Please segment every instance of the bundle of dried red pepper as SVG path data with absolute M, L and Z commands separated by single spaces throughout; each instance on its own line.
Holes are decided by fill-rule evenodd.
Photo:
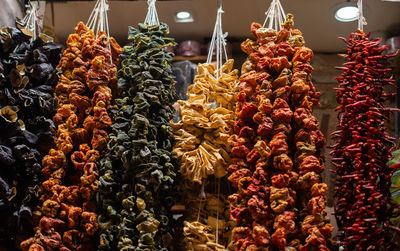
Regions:
M 231 174 L 229 179 L 237 192 L 229 197 L 231 204 L 231 217 L 237 221 L 237 227 L 232 231 L 236 250 L 251 250 L 265 248 L 276 248 L 280 250 L 329 250 L 327 239 L 334 228 L 327 221 L 325 207 L 326 184 L 321 183 L 320 173 L 325 169 L 320 151 L 325 142 L 323 135 L 318 129 L 319 125 L 317 120 L 312 114 L 312 107 L 318 104 L 319 94 L 311 81 L 311 73 L 313 69 L 310 64 L 313 54 L 306 46 L 300 30 L 293 29 L 293 17 L 289 14 L 280 31 L 264 28 L 260 24 L 252 23 L 251 30 L 257 41 L 246 40 L 242 45 L 242 50 L 250 56 L 243 65 L 240 86 L 240 92 L 237 97 L 237 120 L 234 128 L 235 134 L 228 140 L 232 147 L 232 162 L 228 170 Z
M 33 208 L 38 202 L 40 181 L 41 161 L 53 144 L 55 127 L 51 119 L 54 114 L 53 90 L 58 80 L 56 67 L 61 56 L 61 46 L 51 42 L 46 42 L 39 38 L 33 40 L 21 30 L 16 28 L 2 28 L 0 32 L 0 173 L 0 211 L 2 218 L 0 222 L 0 250 L 15 250 L 21 241 L 33 234 Z
M 337 131 L 333 133 L 333 137 L 336 141 L 331 152 L 333 163 L 335 167 L 336 178 L 335 197 L 337 201 L 335 205 L 335 215 L 339 230 L 339 245 L 343 246 L 348 250 L 389 250 L 393 249 L 390 218 L 394 216 L 394 206 L 390 198 L 390 189 L 391 177 L 394 170 L 385 165 L 390 157 L 394 144 L 393 138 L 388 135 L 385 124 L 390 109 L 385 108 L 383 104 L 392 94 L 384 92 L 383 87 L 387 85 L 393 85 L 394 79 L 386 75 L 392 70 L 387 67 L 388 63 L 387 59 L 394 55 L 381 55 L 387 46 L 380 46 L 381 39 L 370 40 L 369 35 L 359 30 L 350 35 L 348 39 L 343 39 L 346 43 L 346 62 L 343 67 L 337 67 L 344 72 L 337 79 L 339 86 L 336 91 L 339 115 L 339 123 Z
M 58 66 L 62 73 L 55 89 L 55 96 L 58 103 L 58 108 L 53 120 L 57 128 L 56 148 L 49 151 L 48 155 L 43 158 L 43 165 L 42 174 L 47 180 L 42 183 L 41 196 L 42 205 L 35 213 L 40 219 L 35 236 L 21 243 L 22 250 L 94 250 L 93 240 L 98 228 L 96 208 L 96 204 L 93 199 L 97 187 L 98 177 L 98 170 L 97 163 L 102 152 L 107 143 L 108 137 L 107 129 L 112 125 L 108 112 L 112 99 L 112 89 L 116 87 L 117 79 L 117 70 L 115 65 L 111 63 L 111 57 L 113 53 L 115 62 L 122 50 L 113 39 L 109 39 L 104 32 L 100 32 L 96 38 L 93 32 L 80 22 L 75 29 L 75 33 L 70 35 L 67 42 L 68 47 L 64 52 Z M 112 51 L 108 49 L 110 42 Z

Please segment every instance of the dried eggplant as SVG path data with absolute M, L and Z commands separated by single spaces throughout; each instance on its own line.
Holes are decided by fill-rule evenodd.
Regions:
M 54 107 L 54 99 L 52 93 L 58 79 L 56 67 L 62 51 L 61 46 L 51 42 L 45 42 L 38 38 L 30 43 L 29 38 L 19 28 L 2 28 L 0 32 L 0 163 L 0 211 L 3 217 L 0 223 L 0 250 L 18 250 L 19 242 L 33 234 L 33 226 L 35 219 L 34 208 L 39 202 L 39 190 L 41 179 L 42 159 L 54 143 L 55 125 L 50 121 L 55 112 Z M 38 79 L 37 74 L 45 76 Z M 33 69 L 40 69 L 40 73 Z

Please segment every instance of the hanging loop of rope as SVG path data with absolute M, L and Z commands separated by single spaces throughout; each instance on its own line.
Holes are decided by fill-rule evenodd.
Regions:
M 216 63 L 215 76 L 217 80 L 222 76 L 222 66 L 228 59 L 226 48 L 226 38 L 228 35 L 228 33 L 223 33 L 222 26 L 222 13 L 224 13 L 223 9 L 222 11 L 222 6 L 220 6 L 217 11 L 217 16 L 215 25 L 212 38 L 211 41 L 207 59 L 206 63 L 210 64 L 213 60 L 214 49 L 215 51 Z
M 279 0 L 272 0 L 272 1 L 266 13 L 266 18 L 263 24 L 264 29 L 265 28 L 274 29 L 274 30 L 279 31 L 281 28 L 281 26 L 284 21 L 286 17 L 285 13 L 281 4 Z
M 96 35 L 98 35 L 100 31 L 104 31 L 109 39 L 110 37 L 109 25 L 108 18 L 108 14 L 109 6 L 107 2 L 107 0 L 97 0 L 96 4 L 91 13 L 87 22 L 87 24 L 88 28 L 92 30 Z M 111 45 L 109 42 L 108 46 L 111 53 Z M 111 58 L 111 64 L 112 62 L 112 56 Z
M 222 27 L 222 15 L 224 12 L 222 8 L 222 0 L 218 0 L 218 6 L 215 25 L 210 45 L 207 59 L 206 63 L 210 65 L 213 60 L 214 49 L 215 51 L 216 62 L 215 77 L 218 82 L 223 73 L 222 68 L 223 64 L 228 61 L 228 57 L 226 49 L 226 37 L 228 36 L 228 32 L 224 33 Z M 215 243 L 218 244 L 219 238 L 219 211 L 220 189 L 220 180 L 221 179 L 217 178 L 217 201 L 216 222 L 215 239 Z
M 358 10 L 358 30 L 364 31 L 363 30 L 363 26 L 368 24 L 367 23 L 366 20 L 363 14 L 363 2 L 362 0 L 358 0 L 357 4 Z
M 156 2 L 156 0 L 149 0 L 147 1 L 148 5 L 148 9 L 144 24 L 152 26 L 156 26 L 160 25 L 158 16 L 155 4 Z
M 87 22 L 87 26 L 97 34 L 101 31 L 103 31 L 107 34 L 108 38 L 110 35 L 109 28 L 108 17 L 107 13 L 109 9 L 109 4 L 108 6 L 107 0 L 97 0 L 97 1 L 94 8 L 91 13 Z
M 25 6 L 27 8 L 25 17 L 21 20 L 17 20 L 17 25 L 21 28 L 28 32 L 31 36 L 32 38 L 30 39 L 34 40 L 39 36 L 41 28 L 40 27 L 39 22 L 40 24 L 39 15 L 39 2 L 32 2 L 28 1 L 30 2 Z

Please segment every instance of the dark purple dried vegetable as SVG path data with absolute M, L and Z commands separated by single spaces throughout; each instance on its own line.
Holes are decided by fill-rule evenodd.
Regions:
M 0 167 L 0 213 L 2 217 L 0 224 L 0 249 L 15 250 L 19 245 L 20 241 L 33 234 L 33 228 L 32 224 L 34 220 L 33 207 L 38 204 L 38 195 L 40 183 L 41 162 L 43 157 L 53 144 L 53 134 L 55 127 L 51 119 L 54 113 L 53 97 L 52 92 L 58 80 L 56 67 L 61 55 L 62 47 L 52 42 L 45 42 L 39 38 L 31 42 L 29 37 L 23 34 L 21 30 L 14 28 L 3 28 L 0 32 Z

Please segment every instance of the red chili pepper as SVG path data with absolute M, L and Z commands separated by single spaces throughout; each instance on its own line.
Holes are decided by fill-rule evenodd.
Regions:
M 368 35 L 361 31 L 356 31 L 346 40 L 347 50 L 346 62 L 343 67 L 336 68 L 343 71 L 342 75 L 336 78 L 339 83 L 339 88 L 335 88 L 337 100 L 339 104 L 337 108 L 339 120 L 338 130 L 332 134 L 332 138 L 336 141 L 331 152 L 332 161 L 335 168 L 334 172 L 337 176 L 335 191 L 337 202 L 335 206 L 335 215 L 339 229 L 338 245 L 344 246 L 346 250 L 391 250 L 395 247 L 391 239 L 392 235 L 389 228 L 384 226 L 390 218 L 399 214 L 394 211 L 395 206 L 390 200 L 390 178 L 393 171 L 385 165 L 391 155 L 391 151 L 394 146 L 393 140 L 386 132 L 385 121 L 388 117 L 388 113 L 396 109 L 384 108 L 383 103 L 393 95 L 384 93 L 383 86 L 394 84 L 393 78 L 385 75 L 392 70 L 386 67 L 388 58 L 394 55 L 381 55 L 387 46 L 379 46 L 381 40 L 377 39 L 370 41 Z

